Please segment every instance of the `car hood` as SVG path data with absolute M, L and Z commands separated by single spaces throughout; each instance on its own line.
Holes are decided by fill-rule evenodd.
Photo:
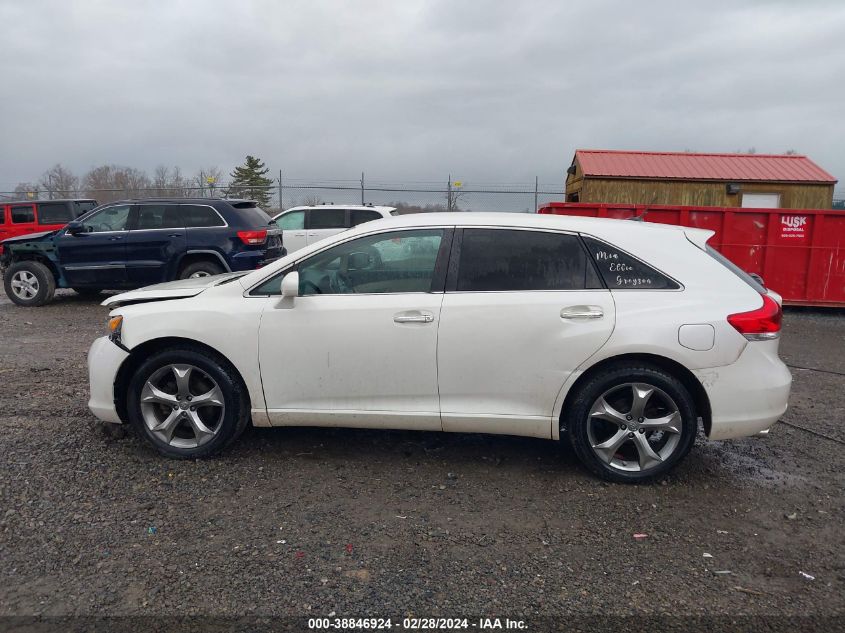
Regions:
M 140 288 L 112 296 L 103 301 L 102 305 L 112 308 L 124 305 L 155 301 L 187 298 L 195 296 L 210 288 L 245 275 L 247 272 L 236 272 L 210 276 L 177 280 Z
M 3 240 L 0 244 L 7 245 L 17 243 L 39 241 L 45 241 L 50 237 L 59 232 L 57 230 L 25 234 Z

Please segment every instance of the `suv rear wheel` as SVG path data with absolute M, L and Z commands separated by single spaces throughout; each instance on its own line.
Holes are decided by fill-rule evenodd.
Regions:
M 21 306 L 34 307 L 43 305 L 51 301 L 54 295 L 56 287 L 54 276 L 49 268 L 42 263 L 35 261 L 21 261 L 12 264 L 6 271 L 4 277 L 4 288 L 7 295 L 14 303 Z
M 183 279 L 203 277 L 221 274 L 225 271 L 220 264 L 209 260 L 204 260 L 191 263 L 184 267 L 180 273 L 179 278 Z
M 566 426 L 575 452 L 588 469 L 603 478 L 620 483 L 635 483 L 651 480 L 664 474 L 679 462 L 692 448 L 697 430 L 697 419 L 693 397 L 679 380 L 659 367 L 646 364 L 625 364 L 611 367 L 597 374 L 579 389 L 566 417 Z

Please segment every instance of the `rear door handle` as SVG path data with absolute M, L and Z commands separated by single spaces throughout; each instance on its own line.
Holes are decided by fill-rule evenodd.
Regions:
M 560 317 L 563 319 L 572 320 L 590 320 L 599 319 L 605 316 L 601 306 L 579 305 L 563 308 L 560 313 Z
M 393 317 L 394 323 L 430 323 L 434 321 L 434 317 L 432 313 L 424 311 L 415 314 L 405 313 L 398 313 Z

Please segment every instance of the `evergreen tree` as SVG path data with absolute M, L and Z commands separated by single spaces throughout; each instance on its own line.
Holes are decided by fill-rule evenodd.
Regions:
M 269 207 L 272 191 L 273 179 L 265 176 L 270 171 L 260 159 L 248 155 L 243 165 L 235 168 L 231 175 L 231 181 L 226 194 L 230 197 L 238 197 L 251 199 L 257 201 L 260 207 Z

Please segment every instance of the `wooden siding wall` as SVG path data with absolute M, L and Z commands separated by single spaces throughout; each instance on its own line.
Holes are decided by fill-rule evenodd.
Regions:
M 578 192 L 580 202 L 594 202 L 636 204 L 651 204 L 740 207 L 743 193 L 776 193 L 781 195 L 780 208 L 832 209 L 833 185 L 738 182 L 740 194 L 727 195 L 727 182 L 615 179 L 583 177 L 578 169 L 575 175 L 568 175 L 566 187 L 566 201 L 571 201 L 570 194 Z

